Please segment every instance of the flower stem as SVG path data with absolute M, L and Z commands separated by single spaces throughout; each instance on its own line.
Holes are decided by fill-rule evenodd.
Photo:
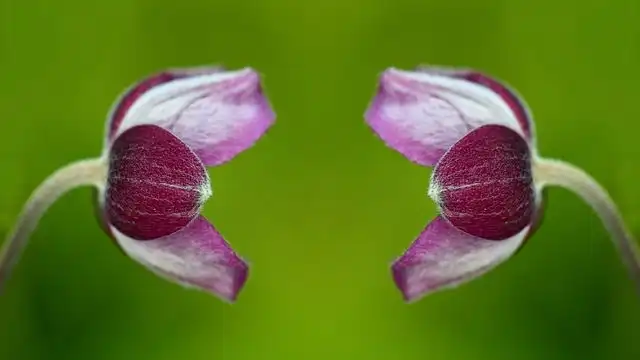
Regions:
M 101 158 L 77 161 L 59 169 L 48 177 L 31 195 L 23 207 L 14 227 L 6 239 L 0 252 L 0 294 L 10 274 L 12 269 L 18 261 L 21 254 L 28 242 L 29 237 L 36 227 L 39 221 L 48 208 L 59 198 L 67 192 L 77 187 L 87 185 L 104 186 L 106 178 L 106 160 Z
M 575 192 L 581 197 L 594 209 L 601 219 L 605 227 L 611 235 L 624 263 L 627 267 L 640 295 L 640 253 L 636 241 L 628 230 L 618 209 L 606 190 L 594 179 L 584 171 L 577 167 L 563 161 L 547 159 L 536 159 L 534 166 L 534 176 L 536 184 L 540 186 L 553 185 L 564 187 Z

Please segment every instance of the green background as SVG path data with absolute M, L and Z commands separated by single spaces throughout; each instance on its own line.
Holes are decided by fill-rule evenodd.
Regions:
M 479 68 L 507 80 L 524 94 L 536 115 L 541 154 L 560 157 L 585 168 L 610 190 L 634 232 L 640 234 L 639 131 L 640 2 L 635 0 L 573 1 L 278 0 L 226 1 L 113 0 L 105 1 L 1 0 L 0 5 L 0 231 L 5 234 L 31 190 L 53 170 L 71 161 L 99 154 L 106 111 L 122 89 L 146 74 L 168 67 L 221 63 L 232 68 L 250 65 L 264 74 L 265 86 L 279 117 L 270 134 L 229 164 L 210 170 L 215 194 L 204 211 L 239 252 L 253 264 L 253 273 L 237 303 L 231 306 L 203 293 L 188 291 L 158 278 L 121 254 L 94 221 L 90 189 L 78 189 L 56 203 L 41 223 L 0 302 L 0 360 L 130 360 L 228 360 L 347 359 L 351 360 L 528 359 L 640 359 L 640 304 L 630 281 L 597 217 L 576 197 L 565 190 L 551 189 L 545 224 L 520 254 L 483 278 L 451 291 L 438 293 L 412 305 L 404 304 L 392 283 L 388 267 L 436 213 L 426 193 L 430 170 L 414 165 L 382 144 L 366 127 L 362 116 L 375 88 L 377 75 L 388 66 L 407 68 L 426 63 Z

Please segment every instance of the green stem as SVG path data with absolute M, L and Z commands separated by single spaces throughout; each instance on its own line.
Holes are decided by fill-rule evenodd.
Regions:
M 577 167 L 563 161 L 546 159 L 537 159 L 534 163 L 534 177 L 537 185 L 541 186 L 548 185 L 557 185 L 573 191 L 585 200 L 595 211 L 599 216 L 610 235 L 620 254 L 623 262 L 626 266 L 640 295 L 640 253 L 636 241 L 628 230 L 618 209 L 606 190 L 594 179 L 584 171 Z
M 77 161 L 58 170 L 51 175 L 35 189 L 23 207 L 14 227 L 6 239 L 0 252 L 0 294 L 5 284 L 28 242 L 30 236 L 47 209 L 58 199 L 67 192 L 75 188 L 87 185 L 104 186 L 106 178 L 106 161 L 102 158 Z

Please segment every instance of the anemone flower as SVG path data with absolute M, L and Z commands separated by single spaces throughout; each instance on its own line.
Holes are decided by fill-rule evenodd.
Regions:
M 207 291 L 229 302 L 235 301 L 248 276 L 248 265 L 233 250 L 213 226 L 200 213 L 205 202 L 212 194 L 209 176 L 205 166 L 218 166 L 230 160 L 239 153 L 253 145 L 273 123 L 275 116 L 267 99 L 262 92 L 259 75 L 250 68 L 233 71 L 210 67 L 168 70 L 149 77 L 129 88 L 116 102 L 108 115 L 103 150 L 99 158 L 79 161 L 57 170 L 36 189 L 26 203 L 14 229 L 5 242 L 0 258 L 0 287 L 4 284 L 38 222 L 49 206 L 70 189 L 86 185 L 97 188 L 97 205 L 100 221 L 107 233 L 127 255 L 158 275 L 182 285 Z
M 516 92 L 501 81 L 474 70 L 422 67 L 412 72 L 391 68 L 381 75 L 377 93 L 365 115 L 368 124 L 385 143 L 419 165 L 433 167 L 428 194 L 437 205 L 439 212 L 410 246 L 392 265 L 392 277 L 406 301 L 414 301 L 435 291 L 453 287 L 482 275 L 515 254 L 539 224 L 543 211 L 542 191 L 545 186 L 558 185 L 574 191 L 596 211 L 615 242 L 640 291 L 640 262 L 635 242 L 623 222 L 616 207 L 605 190 L 584 171 L 565 162 L 541 158 L 537 152 L 532 116 L 526 104 Z

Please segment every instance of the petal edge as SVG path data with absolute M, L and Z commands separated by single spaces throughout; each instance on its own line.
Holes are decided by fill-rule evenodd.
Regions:
M 207 166 L 216 166 L 226 162 L 253 145 L 271 126 L 275 119 L 275 115 L 267 98 L 263 91 L 259 73 L 250 68 L 238 70 L 196 75 L 178 79 L 155 87 L 143 94 L 130 108 L 117 131 L 123 131 L 130 127 L 141 124 L 154 124 L 169 130 L 189 146 Z
M 414 302 L 425 296 L 437 291 L 452 288 L 479 277 L 500 264 L 516 252 L 528 233 L 528 227 L 511 238 L 500 241 L 496 241 L 481 239 L 465 233 L 457 229 L 442 217 L 438 216 L 428 225 L 403 255 L 394 262 L 391 269 L 394 281 L 407 302 Z
M 170 69 L 152 74 L 135 83 L 121 93 L 112 105 L 107 117 L 106 142 L 105 147 L 112 141 L 127 112 L 131 107 L 140 97 L 153 88 L 177 79 L 220 72 L 224 71 L 224 68 L 220 66 L 203 66 L 191 68 L 180 68 Z
M 528 140 L 532 140 L 534 136 L 533 116 L 529 107 L 524 99 L 515 89 L 505 82 L 487 74 L 473 69 L 440 67 L 422 65 L 417 67 L 418 71 L 429 73 L 440 74 L 456 78 L 464 79 L 479 85 L 484 86 L 490 89 L 500 96 L 512 111 Z
M 368 124 L 387 145 L 404 155 L 412 161 L 424 166 L 433 166 L 452 145 L 471 131 L 481 126 L 490 124 L 503 125 L 521 133 L 522 130 L 509 107 L 501 98 L 488 88 L 463 79 L 454 78 L 441 73 L 435 73 L 404 71 L 392 68 L 387 70 L 381 75 L 377 93 L 365 114 L 365 118 Z
M 249 268 L 247 263 L 237 255 L 215 228 L 204 217 L 200 216 L 190 224 L 178 232 L 163 238 L 149 241 L 138 241 L 128 237 L 112 227 L 113 232 L 119 244 L 128 255 L 158 275 L 172 282 L 177 283 L 189 288 L 194 288 L 209 292 L 228 302 L 235 302 L 248 277 Z

